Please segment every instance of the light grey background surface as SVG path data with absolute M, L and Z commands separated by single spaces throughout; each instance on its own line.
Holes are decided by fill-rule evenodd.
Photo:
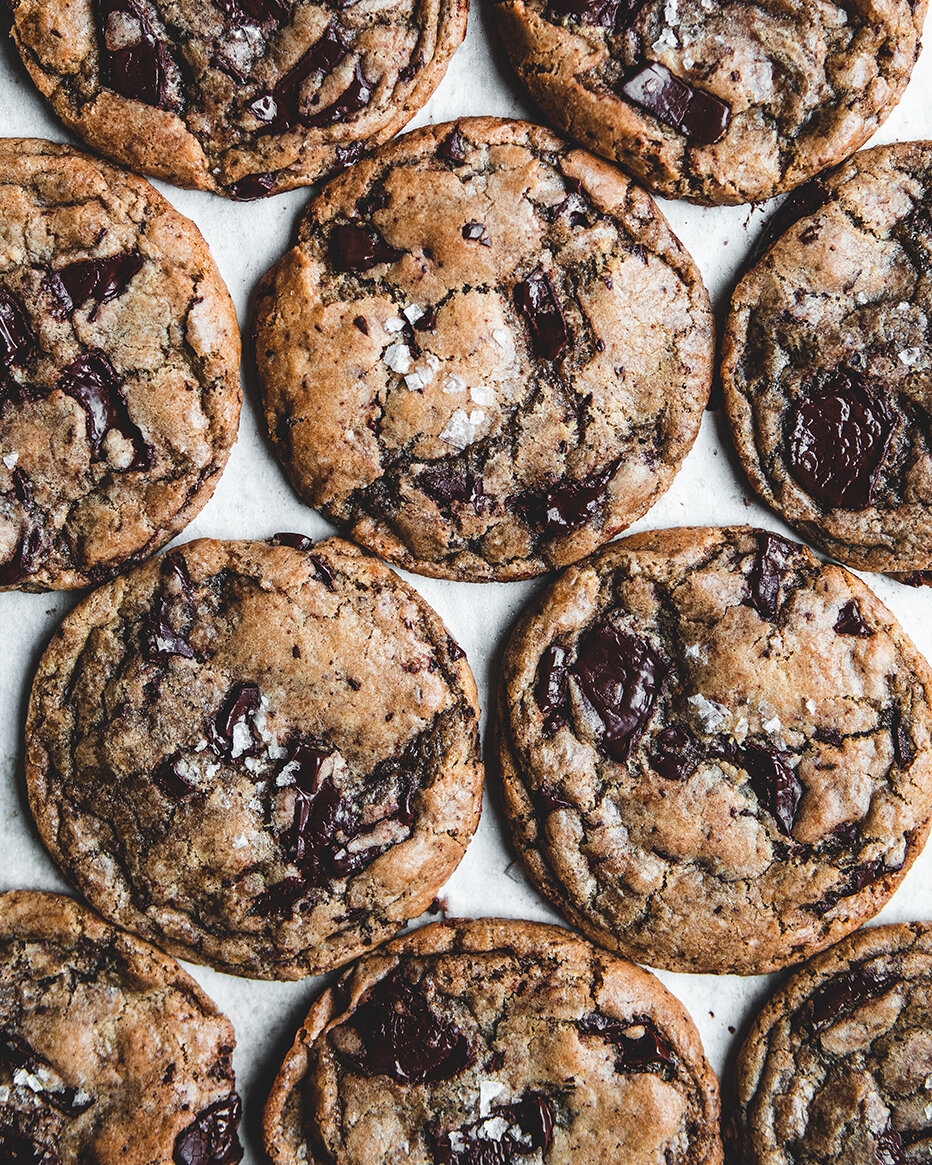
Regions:
M 79 595 L 0 594 L 0 888 L 69 889 L 36 839 L 24 793 L 22 726 L 32 673 L 49 636 Z M 243 1127 L 246 1165 L 263 1163 L 260 1134 L 261 1109 L 280 1061 L 322 981 L 315 978 L 292 984 L 261 983 L 188 967 L 235 1024 L 238 1043 L 234 1066 L 245 1107 Z M 324 520 L 297 500 L 263 438 L 248 355 L 244 363 L 244 405 L 238 442 L 214 497 L 178 542 L 198 536 L 264 538 L 279 530 L 294 530 L 318 538 L 334 532 Z M 159 189 L 200 227 L 229 286 L 244 332 L 250 324 L 253 292 L 260 275 L 292 244 L 307 191 L 295 191 L 261 202 L 237 205 L 212 194 L 189 192 L 157 182 Z M 792 531 L 753 500 L 731 449 L 722 412 L 705 414 L 700 436 L 669 492 L 632 530 L 688 525 L 760 524 L 792 536 Z M 488 0 L 474 0 L 467 36 L 438 91 L 409 128 L 466 115 L 488 114 L 542 120 L 510 72 L 494 30 Z M 492 702 L 500 652 L 515 617 L 543 582 L 472 585 L 410 577 L 465 649 L 478 683 L 485 727 Z M 556 922 L 560 920 L 530 885 L 510 852 L 499 814 L 487 795 L 482 821 L 465 858 L 444 891 L 451 914 L 476 917 L 493 915 Z M 737 270 L 774 206 L 707 209 L 667 200 L 660 206 L 698 264 L 721 316 Z M 721 1072 L 746 1022 L 780 977 L 685 976 L 666 973 L 660 979 L 685 1002 L 700 1030 L 713 1066 Z M 6 19 L 0 6 L 0 136 L 42 136 L 61 142 L 71 138 L 33 87 L 5 33 Z M 932 137 L 932 48 L 922 55 L 903 101 L 870 144 Z M 932 656 L 932 590 L 911 590 L 880 576 L 866 577 L 927 656 Z M 879 919 L 890 922 L 932 917 L 932 843 Z

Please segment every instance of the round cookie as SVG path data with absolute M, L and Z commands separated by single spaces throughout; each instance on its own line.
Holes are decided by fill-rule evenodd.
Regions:
M 771 533 L 742 528 L 661 530 L 624 539 L 563 574 L 522 618 L 504 658 L 499 732 L 505 803 L 515 842 L 537 886 L 591 939 L 648 964 L 676 971 L 765 973 L 798 961 L 861 925 L 884 905 L 923 846 L 932 814 L 932 672 L 892 617 L 861 581 Z
M 913 1165 L 930 1159 L 929 1074 L 932 1039 L 932 928 L 927 922 L 864 929 L 805 966 L 780 989 L 754 1021 L 738 1057 L 736 1099 L 731 1131 L 742 1165 L 813 1165 L 833 1161 L 851 1165 Z
M 503 920 L 441 922 L 415 931 L 355 965 L 314 1003 L 276 1080 L 265 1111 L 265 1146 L 273 1165 L 374 1165 L 402 1161 L 409 1165 L 485 1165 L 623 1161 L 627 1165 L 719 1165 L 721 1161 L 718 1083 L 704 1056 L 698 1033 L 681 1004 L 650 974 L 555 927 Z
M 465 33 L 469 0 L 399 0 L 391 5 L 365 0 L 12 0 L 13 36 L 27 70 L 62 120 L 96 149 L 134 169 L 187 186 L 213 191 L 237 199 L 251 199 L 309 184 L 354 162 L 362 153 L 395 135 L 432 95 Z
M 698 272 L 649 197 L 608 164 L 527 123 L 480 118 L 415 131 L 353 168 L 312 201 L 301 227 L 299 244 L 273 268 L 259 289 L 255 347 L 270 436 L 298 492 L 359 543 L 414 572 L 469 581 L 520 579 L 578 560 L 642 515 L 669 484 L 697 434 L 710 385 L 714 340 L 709 300 Z
M 409 919 L 423 912 L 460 860 L 478 821 L 482 787 L 475 684 L 463 653 L 422 598 L 380 563 L 335 538 L 313 545 L 299 535 L 279 535 L 270 543 L 192 541 L 95 592 L 64 620 L 41 661 L 32 692 L 26 727 L 28 797 L 42 839 L 65 874 L 103 915 L 177 956 L 256 978 L 293 979 L 330 970 L 394 934 Z
M 757 202 L 788 190 L 850 155 L 874 133 L 902 96 L 918 53 L 927 2 L 904 0 L 757 0 L 753 3 L 703 0 L 497 0 L 496 11 L 504 45 L 518 74 L 554 125 L 601 155 L 616 160 L 651 189 L 667 196 L 714 204 Z
M 741 461 L 757 493 L 809 539 L 848 565 L 871 571 L 913 572 L 932 566 L 932 355 L 927 338 L 927 318 L 932 310 L 932 283 L 929 272 L 932 244 L 932 142 L 881 146 L 861 153 L 790 200 L 774 233 L 778 237 L 734 291 L 724 339 L 722 373 L 731 429 Z
M 233 305 L 207 247 L 194 224 L 176 212 L 148 182 L 65 147 L 38 140 L 0 139 L 0 252 L 0 589 L 46 590 L 81 587 L 106 580 L 126 562 L 146 558 L 186 526 L 211 496 L 236 437 L 240 406 L 240 340 Z
M 11 1165 L 145 1165 L 235 1165 L 243 1155 L 237 1135 L 241 1101 L 234 1089 L 232 1026 L 190 976 L 161 952 L 110 926 L 76 901 L 53 894 L 15 890 L 0 896 L 0 1159 Z

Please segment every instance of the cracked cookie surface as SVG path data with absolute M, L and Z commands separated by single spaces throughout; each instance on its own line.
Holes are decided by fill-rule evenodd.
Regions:
M 288 979 L 332 969 L 390 936 L 424 910 L 458 863 L 478 821 L 482 784 L 475 685 L 465 657 L 430 607 L 385 566 L 336 538 L 313 545 L 301 536 L 282 534 L 269 543 L 196 540 L 96 591 L 64 621 L 39 664 L 27 721 L 27 778 L 30 804 L 42 839 L 63 871 L 102 914 L 177 956 L 253 977 Z
M 162 546 L 194 518 L 212 494 L 236 437 L 240 406 L 240 340 L 233 304 L 197 227 L 174 210 L 149 183 L 69 148 L 38 140 L 0 138 L 0 589 L 68 589 L 103 581 L 128 561 L 142 559 Z
M 878 128 L 903 94 L 919 52 L 926 0 L 757 0 L 747 3 L 700 0 L 497 0 L 496 10 L 503 41 L 516 71 L 555 126 L 604 156 L 615 159 L 650 188 L 665 195 L 718 205 L 760 201 L 792 188 L 853 152 Z
M 726 329 L 722 373 L 732 434 L 743 466 L 758 494 L 812 541 L 850 566 L 873 571 L 910 572 L 932 567 L 932 355 L 927 338 L 932 301 L 929 267 L 932 253 L 932 142 L 880 146 L 863 152 L 831 174 L 817 179 L 781 208 L 776 222 L 790 224 L 735 289 Z
M 233 1165 L 243 1157 L 237 1132 L 240 1110 L 232 1063 L 235 1040 L 231 1024 L 187 973 L 163 953 L 108 925 L 77 901 L 54 894 L 14 890 L 0 896 L 0 1157 L 14 1165 Z
M 704 1056 L 699 1036 L 683 1007 L 652 975 L 553 926 L 495 919 L 437 923 L 401 938 L 347 970 L 314 1004 L 273 1086 L 264 1121 L 266 1151 L 275 1165 L 379 1165 L 383 1163 L 479 1165 L 625 1161 L 626 1165 L 721 1165 L 718 1083 Z
M 326 188 L 302 221 L 299 244 L 269 273 L 259 290 L 255 348 L 270 435 L 298 493 L 364 546 L 415 572 L 468 581 L 522 578 L 577 560 L 642 515 L 669 484 L 697 434 L 710 383 L 714 325 L 700 275 L 649 197 L 615 168 L 529 124 L 482 117 L 416 131 L 364 161 Z
M 752 1025 L 738 1058 L 736 1100 L 731 1131 L 744 1165 L 913 1165 L 930 1159 L 929 1099 L 932 1040 L 932 925 L 919 922 L 864 929 L 805 966 L 772 998 Z
M 565 572 L 526 614 L 511 640 L 504 662 L 499 732 L 505 803 L 514 839 L 535 882 L 570 920 L 595 941 L 652 965 L 679 971 L 764 973 L 798 961 L 855 929 L 884 905 L 923 846 L 932 812 L 932 672 L 889 613 L 863 584 L 838 566 L 820 564 L 806 549 L 764 531 L 729 528 L 658 531 L 624 539 Z
M 65 123 L 99 151 L 137 170 L 187 186 L 248 200 L 311 183 L 342 168 L 399 131 L 434 92 L 465 33 L 469 0 L 260 0 L 13 0 L 13 37 L 31 77 Z

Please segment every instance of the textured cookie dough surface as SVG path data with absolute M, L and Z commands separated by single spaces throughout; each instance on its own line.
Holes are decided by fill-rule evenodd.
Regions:
M 237 1134 L 241 1103 L 234 1089 L 232 1026 L 188 974 L 161 952 L 110 926 L 78 902 L 53 894 L 17 891 L 0 895 L 0 1159 L 11 1165 L 234 1165 L 243 1157 Z
M 757 493 L 809 539 L 840 560 L 859 569 L 910 572 L 932 567 L 932 351 L 927 338 L 932 306 L 932 143 L 920 142 L 878 147 L 859 154 L 839 169 L 798 192 L 781 212 L 787 228 L 737 286 L 724 338 L 723 380 L 733 436 L 744 467 Z
M 236 436 L 240 406 L 240 341 L 233 304 L 198 229 L 169 205 L 148 182 L 65 147 L 38 140 L 0 139 L 0 589 L 75 588 L 104 580 L 128 560 L 141 559 L 158 549 L 194 518 L 213 492 Z
M 314 1004 L 276 1080 L 265 1113 L 265 1143 L 274 1165 L 505 1165 L 568 1165 L 572 1162 L 636 1165 L 721 1165 L 718 1086 L 693 1025 L 681 1004 L 650 974 L 555 927 L 524 922 L 483 920 L 436 924 L 414 932 L 354 966 Z
M 497 15 L 505 46 L 519 75 L 555 126 L 604 156 L 615 159 L 649 187 L 665 195 L 718 204 L 760 201 L 792 188 L 853 152 L 877 129 L 901 97 L 919 53 L 926 0 L 757 0 L 751 3 L 711 0 L 497 0 Z
M 519 579 L 577 560 L 642 515 L 669 484 L 696 436 L 709 389 L 714 340 L 708 297 L 697 270 L 649 197 L 613 167 L 528 123 L 482 118 L 415 131 L 343 175 L 312 203 L 302 224 L 299 243 L 267 276 L 259 291 L 255 349 L 270 435 L 299 493 L 361 544 L 413 571 L 462 580 Z
M 738 1058 L 736 1100 L 733 1124 L 736 1151 L 743 1165 L 918 1165 L 929 1160 L 932 1147 L 929 1120 L 932 1037 L 932 930 L 929 923 L 913 923 L 864 929 L 804 967 L 770 1001 L 753 1024 Z
M 329 970 L 392 935 L 405 921 L 423 912 L 462 856 L 479 816 L 482 784 L 475 685 L 465 657 L 426 602 L 384 566 L 336 538 L 314 545 L 297 535 L 278 535 L 277 543 L 196 541 L 95 592 L 64 621 L 39 665 L 27 722 L 27 777 L 30 802 L 42 839 L 65 874 L 104 915 L 176 955 L 239 974 L 284 980 Z
M 762 530 L 728 528 L 657 531 L 620 541 L 562 575 L 522 619 L 507 650 L 501 696 L 500 734 L 505 804 L 516 844 L 534 880 L 574 924 L 599 943 L 654 966 L 683 971 L 764 973 L 798 961 L 859 926 L 885 903 L 924 844 L 932 810 L 932 673 L 892 617 L 865 586 L 838 566 L 823 566 L 805 549 Z
M 311 183 L 354 162 L 364 151 L 392 137 L 431 96 L 465 33 L 469 0 L 237 0 L 12 0 L 14 40 L 34 81 L 65 123 L 95 148 L 132 168 L 182 185 L 215 191 L 235 199 L 251 199 Z

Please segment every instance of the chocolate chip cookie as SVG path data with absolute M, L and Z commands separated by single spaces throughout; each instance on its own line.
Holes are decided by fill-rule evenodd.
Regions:
M 190 976 L 161 952 L 112 927 L 77 902 L 54 894 L 17 891 L 0 895 L 0 1159 L 8 1165 L 132 1165 L 234 1165 L 243 1157 L 237 1134 L 241 1103 L 234 1087 L 232 1026 Z
M 726 328 L 722 372 L 731 428 L 741 461 L 757 493 L 809 539 L 848 565 L 864 570 L 910 572 L 932 567 L 932 355 L 927 336 L 927 320 L 932 308 L 929 268 L 932 251 L 932 142 L 877 147 L 859 154 L 842 167 L 798 192 L 782 211 L 776 240 L 736 287 Z
M 736 1148 L 744 1165 L 815 1165 L 825 1162 L 843 1162 L 847 1165 L 916 1165 L 930 1159 L 932 1136 L 929 1125 L 932 1043 L 932 927 L 928 922 L 865 929 L 811 962 L 778 991 L 753 1023 L 738 1058 L 734 1128 Z
M 65 619 L 39 665 L 26 724 L 29 801 L 42 838 L 64 873 L 104 915 L 178 956 L 252 977 L 289 979 L 333 969 L 383 940 L 425 910 L 460 859 L 478 821 L 482 784 L 475 685 L 464 654 L 420 596 L 380 563 L 336 538 L 313 545 L 301 536 L 282 534 L 269 543 L 196 540 L 96 591 Z
M 718 1087 L 693 1024 L 680 1003 L 649 973 L 553 927 L 524 922 L 485 920 L 436 923 L 398 940 L 354 966 L 314 1004 L 276 1080 L 265 1112 L 265 1147 L 274 1165 L 379 1165 L 390 1161 L 411 1165 L 501 1165 L 505 1163 L 623 1162 L 627 1165 L 721 1165 Z
M 399 0 L 389 5 L 373 0 L 12 0 L 14 40 L 35 83 L 67 125 L 102 153 L 142 172 L 237 199 L 252 199 L 312 182 L 355 161 L 367 149 L 387 140 L 404 126 L 435 90 L 465 32 L 469 0 Z
M 528 123 L 480 118 L 415 131 L 339 177 L 308 209 L 297 246 L 268 274 L 259 291 L 255 347 L 270 436 L 299 493 L 354 539 L 388 559 L 419 573 L 469 581 L 523 578 L 575 561 L 637 519 L 665 491 L 697 434 L 710 383 L 714 333 L 709 301 L 698 272 L 649 197 L 613 167 Z
M 81 587 L 107 579 L 125 562 L 142 559 L 163 545 L 194 518 L 212 494 L 236 436 L 240 406 L 240 340 L 232 302 L 200 233 L 145 181 L 70 149 L 39 140 L 0 139 L 0 580 L 0 589 L 42 590 Z
M 665 195 L 718 204 L 760 201 L 792 188 L 851 154 L 873 134 L 902 96 L 919 51 L 926 0 L 741 0 L 497 0 L 496 11 L 505 46 L 518 74 L 556 127 L 604 156 L 615 159 L 650 188 Z
M 678 971 L 764 973 L 798 961 L 856 928 L 882 908 L 923 846 L 932 814 L 932 672 L 890 614 L 861 582 L 837 566 L 820 564 L 807 550 L 765 531 L 734 528 L 657 531 L 622 540 L 563 574 L 523 618 L 507 650 L 501 694 L 500 741 L 505 804 L 516 844 L 536 884 L 588 937 L 648 964 Z

